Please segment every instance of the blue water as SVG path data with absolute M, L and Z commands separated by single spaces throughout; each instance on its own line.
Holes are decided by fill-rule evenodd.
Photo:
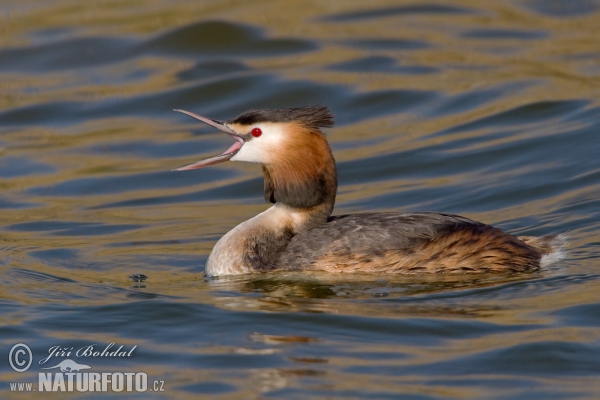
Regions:
M 597 1 L 453 2 L 298 2 L 268 1 L 263 3 L 159 1 L 77 3 L 61 0 L 52 3 L 6 1 L 0 7 L 0 380 L 1 398 L 128 397 L 150 398 L 295 399 L 579 399 L 600 398 L 600 202 L 600 66 Z M 190 172 L 170 172 L 174 168 L 224 151 L 231 142 L 226 136 L 171 110 L 178 107 L 217 119 L 228 119 L 248 109 L 298 106 L 317 103 L 329 105 L 336 117 L 336 126 L 326 132 L 338 164 L 340 186 L 335 213 L 370 211 L 438 211 L 456 213 L 500 227 L 518 235 L 567 234 L 568 258 L 533 274 L 488 276 L 343 276 L 297 273 L 278 273 L 207 280 L 203 266 L 215 242 L 231 228 L 265 209 L 260 166 L 230 163 Z M 11 391 L 11 383 L 38 383 L 38 374 L 68 358 L 91 367 L 88 372 L 146 372 L 151 390 L 144 392 L 42 393 Z M 9 365 L 8 354 L 20 342 L 32 351 L 32 366 L 20 374 Z M 124 357 L 76 356 L 75 351 L 93 345 L 101 351 L 111 343 L 132 353 Z M 54 345 L 66 350 L 42 365 Z

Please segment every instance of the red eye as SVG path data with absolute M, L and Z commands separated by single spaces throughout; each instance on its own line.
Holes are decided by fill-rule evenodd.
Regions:
M 262 134 L 262 130 L 259 128 L 253 128 L 251 132 L 252 136 L 256 137 L 260 137 Z

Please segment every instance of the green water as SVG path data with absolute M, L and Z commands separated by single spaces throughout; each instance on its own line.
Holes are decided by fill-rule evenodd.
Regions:
M 0 2 L 0 390 L 6 399 L 84 397 L 267 399 L 594 399 L 600 397 L 600 251 L 600 46 L 598 1 L 377 1 L 297 2 L 188 1 L 60 1 Z M 319 103 L 329 105 L 336 117 L 336 126 L 326 132 L 338 164 L 340 186 L 335 213 L 370 211 L 439 211 L 461 214 L 521 235 L 568 234 L 568 258 L 539 272 L 520 276 L 413 277 L 270 274 L 208 280 L 203 277 L 204 265 L 215 241 L 232 227 L 264 210 L 260 166 L 230 162 L 192 172 L 169 172 L 174 168 L 223 151 L 231 141 L 224 135 L 171 110 L 179 107 L 218 119 L 228 119 L 247 109 L 298 106 Z M 88 372 L 145 372 L 151 389 L 143 393 L 20 393 L 11 391 L 11 383 L 32 381 L 38 390 L 38 374 L 68 358 L 91 367 Z M 40 365 L 53 346 L 76 350 L 95 344 L 101 350 L 111 343 L 133 351 L 129 357 L 56 357 Z M 20 374 L 9 365 L 8 354 L 17 342 L 30 346 L 33 365 Z M 163 383 L 161 392 L 154 391 L 154 381 Z

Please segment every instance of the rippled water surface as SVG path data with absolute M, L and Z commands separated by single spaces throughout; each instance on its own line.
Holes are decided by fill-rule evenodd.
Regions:
M 150 381 L 164 381 L 164 392 L 147 392 L 139 398 L 180 398 L 559 399 L 592 399 L 600 397 L 600 95 L 600 3 L 594 0 L 458 1 L 271 1 L 259 2 L 225 1 L 7 1 L 0 3 L 0 386 L 3 398 L 42 398 L 41 394 L 10 393 L 10 382 L 37 382 L 43 359 L 53 345 L 76 350 L 89 345 L 136 347 L 130 357 L 57 357 L 45 366 L 70 358 L 97 372 L 147 372 Z M 273 274 L 210 280 L 202 277 L 207 256 L 220 235 L 264 209 L 261 170 L 257 165 L 231 163 L 180 174 L 170 169 L 225 150 L 231 141 L 224 135 L 171 110 L 179 107 L 224 120 L 250 108 L 327 104 L 336 115 L 336 127 L 326 131 L 338 164 L 340 188 L 335 212 L 431 210 L 456 213 L 499 226 L 521 236 L 567 232 L 569 258 L 537 273 L 517 276 L 415 277 Z M 18 374 L 8 365 L 7 354 L 16 342 L 30 346 L 34 360 L 30 370 Z M 102 398 L 116 393 L 78 393 L 78 397 Z

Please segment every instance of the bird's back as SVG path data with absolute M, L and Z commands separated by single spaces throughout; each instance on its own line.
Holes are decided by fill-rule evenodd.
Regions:
M 330 217 L 327 223 L 295 236 L 281 252 L 277 261 L 279 268 L 296 270 L 311 269 L 345 273 L 358 272 L 374 272 L 415 274 L 424 272 L 443 273 L 471 273 L 532 271 L 538 269 L 542 254 L 537 248 L 527 245 L 524 241 L 497 228 L 456 215 L 428 212 L 402 214 L 394 213 L 369 213 L 345 215 Z

